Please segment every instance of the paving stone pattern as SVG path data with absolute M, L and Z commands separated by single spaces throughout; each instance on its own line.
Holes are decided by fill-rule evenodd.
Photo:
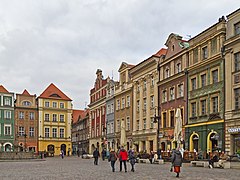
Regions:
M 47 158 L 46 161 L 36 161 L 4 162 L 0 162 L 0 180 L 56 180 L 69 180 L 73 179 L 80 180 L 147 180 L 160 180 L 171 179 L 206 180 L 226 180 L 224 179 L 239 180 L 240 178 L 240 169 L 217 169 L 219 168 L 212 169 L 200 167 L 192 167 L 188 164 L 183 164 L 183 168 L 181 170 L 180 178 L 176 178 L 174 173 L 170 171 L 170 162 L 162 165 L 154 164 L 136 164 L 136 171 L 131 173 L 130 169 L 130 165 L 128 162 L 128 172 L 119 172 L 119 161 L 116 162 L 116 172 L 112 172 L 110 167 L 110 163 L 106 161 L 99 160 L 99 165 L 95 166 L 92 159 L 84 159 L 77 157 L 65 157 L 63 160 L 59 157 L 54 157 L 52 158 Z

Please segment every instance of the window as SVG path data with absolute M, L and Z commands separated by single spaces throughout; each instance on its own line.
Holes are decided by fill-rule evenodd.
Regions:
M 115 132 L 114 131 L 114 123 L 112 121 L 111 126 L 111 133 Z
M 174 111 L 170 111 L 170 127 L 174 127 L 174 119 L 175 115 L 174 117 Z
M 234 93 L 235 105 L 235 110 L 236 110 L 240 109 L 240 88 L 236 88 L 238 89 L 234 89 Z
M 206 74 L 202 74 L 201 77 L 201 87 L 207 86 L 206 85 Z
M 11 119 L 11 111 L 7 111 L 6 109 L 4 116 L 5 116 L 5 119 Z
M 22 104 L 24 106 L 31 106 L 31 103 L 28 101 L 23 101 Z
M 163 128 L 166 128 L 167 119 L 166 118 L 166 112 L 164 112 L 163 115 L 163 123 L 162 124 Z
M 184 95 L 184 93 L 183 84 L 179 84 L 178 87 L 178 97 L 183 97 Z
M 60 108 L 63 109 L 64 107 L 64 103 L 60 103 Z
M 206 100 L 205 99 L 200 101 L 201 105 L 201 115 L 205 115 L 206 113 Z
M 57 122 L 57 114 L 53 114 L 53 119 L 52 120 L 53 122 Z
M 117 120 L 117 132 L 120 132 L 120 120 Z
M 102 107 L 102 115 L 105 115 L 105 107 Z
M 11 125 L 4 125 L 4 135 L 8 136 L 11 135 Z
M 127 126 L 126 130 L 130 130 L 130 117 L 127 117 L 126 122 L 127 122 Z
M 24 136 L 25 132 L 24 127 L 20 126 L 19 129 L 19 136 Z
M 218 70 L 214 70 L 213 72 L 212 70 L 212 79 L 213 83 L 212 81 L 213 84 L 218 82 Z
M 152 75 L 151 80 L 151 85 L 153 88 L 154 84 L 154 77 Z
M 60 115 L 60 122 L 64 122 L 64 115 Z
M 166 68 L 165 71 L 165 78 L 168 78 L 170 76 L 170 72 L 169 68 Z
M 53 102 L 52 104 L 53 108 L 57 108 L 57 102 Z
M 114 104 L 112 102 L 111 107 L 111 113 L 114 113 Z
M 192 78 L 191 80 L 192 90 L 195 90 L 197 88 L 196 83 L 196 78 Z
M 52 137 L 55 138 L 57 137 L 57 128 L 53 128 L 52 131 Z
M 30 137 L 34 137 L 34 127 L 30 127 L 29 130 L 29 135 Z
M 146 127 L 146 119 L 143 119 L 143 128 L 145 131 Z
M 30 120 L 34 120 L 34 112 L 30 112 Z
M 143 101 L 143 107 L 144 111 L 146 111 L 147 105 L 146 98 L 144 98 Z
M 202 59 L 207 59 L 208 56 L 207 47 L 208 46 L 202 48 Z
M 130 107 L 130 96 L 127 96 L 127 107 Z
M 137 92 L 140 92 L 140 84 L 137 84 Z
M 195 48 L 193 51 L 193 62 L 194 64 L 198 62 L 198 48 Z
M 218 97 L 216 96 L 217 97 L 213 97 L 212 100 L 212 111 L 213 113 L 217 113 L 218 111 Z
M 6 97 L 4 99 L 4 105 L 7 106 L 11 106 L 11 99 L 12 98 Z
M 138 119 L 136 125 L 137 125 L 136 129 L 137 131 L 140 130 L 140 124 Z
M 212 54 L 215 54 L 217 51 L 217 38 L 215 38 L 211 40 L 211 50 Z
M 234 67 L 235 71 L 239 71 L 240 69 L 240 52 L 236 53 L 234 55 Z
M 176 73 L 180 73 L 182 71 L 181 67 L 181 63 L 177 63 L 176 66 Z
M 143 90 L 146 91 L 147 87 L 147 81 L 145 79 L 143 82 Z
M 122 109 L 126 108 L 125 107 L 125 98 L 122 98 Z
M 154 108 L 154 96 L 152 96 L 150 97 L 151 101 L 151 108 Z
M 24 112 L 20 111 L 19 114 L 19 119 L 24 119 Z
M 140 101 L 138 99 L 137 101 L 137 112 L 139 112 L 140 105 Z
M 49 107 L 49 102 L 45 102 L 45 107 Z
M 110 114 L 111 112 L 111 107 L 109 103 L 107 106 L 107 114 Z
M 192 102 L 194 103 L 191 103 L 191 117 L 196 117 L 196 102 Z
M 154 117 L 151 117 L 150 127 L 151 129 L 154 128 Z
M 117 100 L 117 110 L 121 109 L 120 108 L 120 100 Z
M 174 87 L 171 87 L 170 90 L 170 100 L 174 100 L 175 98 L 175 91 Z
M 49 121 L 49 114 L 45 114 L 45 121 Z
M 49 128 L 45 128 L 45 138 L 49 138 Z
M 62 128 L 60 128 L 60 138 L 64 138 L 64 129 Z
M 235 24 L 234 23 L 234 27 L 235 35 L 239 35 L 240 33 L 240 22 L 239 22 Z
M 167 91 L 165 89 L 162 94 L 163 98 L 162 96 L 162 102 L 166 102 L 167 100 Z

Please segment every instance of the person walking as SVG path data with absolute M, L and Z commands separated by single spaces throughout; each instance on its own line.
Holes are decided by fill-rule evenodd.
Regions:
M 98 159 L 100 156 L 98 149 L 96 148 L 93 153 L 94 161 L 94 165 L 98 165 Z
M 102 153 L 102 159 L 104 162 L 106 155 L 106 151 L 107 150 L 103 149 L 101 155 Z
M 61 150 L 61 154 L 62 160 L 64 157 L 64 152 L 65 151 Z
M 117 160 L 117 155 L 115 151 L 114 150 L 113 148 L 110 152 L 108 160 L 111 164 L 112 170 L 112 172 L 115 172 L 115 163 Z
M 180 167 L 182 166 L 183 159 L 180 151 L 179 150 L 178 148 L 177 150 L 173 151 L 172 154 L 172 160 L 171 158 L 172 165 L 174 168 L 174 172 L 177 173 L 176 177 L 179 178 L 180 171 Z
M 127 172 L 127 167 L 126 162 L 128 158 L 128 156 L 127 151 L 123 148 L 125 147 L 122 147 L 119 153 L 120 168 L 120 173 L 122 170 L 122 162 L 124 165 L 125 172 Z
M 129 161 L 131 165 L 131 171 L 134 172 L 135 171 L 134 166 L 136 161 L 135 152 L 134 154 L 134 149 L 133 149 L 129 151 Z

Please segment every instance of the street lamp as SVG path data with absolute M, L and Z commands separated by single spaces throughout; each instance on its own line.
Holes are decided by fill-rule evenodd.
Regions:
M 27 134 L 25 132 L 24 136 L 25 140 L 25 153 L 27 148 L 26 147 L 26 140 Z
M 154 121 L 152 122 L 157 123 L 158 123 L 157 126 L 157 150 L 159 157 L 157 158 L 160 158 L 160 154 L 161 155 L 159 151 L 160 151 L 159 147 L 160 139 L 159 135 L 160 125 L 161 118 L 160 107 L 158 107 L 158 115 L 157 117 L 156 109 L 155 107 Z

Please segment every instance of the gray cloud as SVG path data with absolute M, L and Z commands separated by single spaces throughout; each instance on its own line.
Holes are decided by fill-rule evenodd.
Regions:
M 31 94 L 35 94 L 39 95 L 52 81 L 56 85 L 73 100 L 74 108 L 84 108 L 85 102 L 89 103 L 89 91 L 94 85 L 96 69 L 101 68 L 105 77 L 113 75 L 115 80 L 118 80 L 118 69 L 122 61 L 125 61 L 135 65 L 153 54 L 163 47 L 168 36 L 172 31 L 186 37 L 190 34 L 193 37 L 216 22 L 220 16 L 226 15 L 239 8 L 239 4 L 238 0 L 225 0 L 213 1 L 201 0 L 197 1 L 151 0 L 123 0 L 120 2 L 116 0 L 93 0 L 83 1 L 53 0 L 49 1 L 35 0 L 2 0 L 0 3 L 0 84 L 4 85 L 11 92 L 21 93 L 25 88 L 29 90 Z

